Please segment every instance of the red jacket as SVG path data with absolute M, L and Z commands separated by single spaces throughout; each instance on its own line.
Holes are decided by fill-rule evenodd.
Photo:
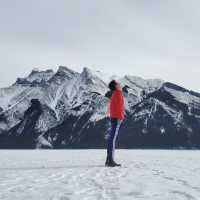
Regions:
M 124 99 L 123 92 L 120 90 L 115 90 L 112 95 L 112 96 L 110 100 L 110 117 L 112 118 L 116 118 L 122 120 L 125 118 L 125 110 Z

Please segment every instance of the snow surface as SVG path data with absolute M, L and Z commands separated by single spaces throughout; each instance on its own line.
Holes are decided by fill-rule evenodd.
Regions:
M 191 106 L 196 107 L 198 108 L 200 104 L 200 100 L 199 97 L 198 97 L 194 95 L 192 95 L 188 92 L 184 92 L 180 91 L 167 87 L 165 87 L 166 92 L 167 91 L 174 96 L 176 100 L 183 103 L 189 105 L 193 105 Z
M 25 91 L 26 93 L 27 88 L 22 86 L 12 86 L 8 88 L 3 88 L 1 89 L 0 87 L 0 106 L 5 110 L 7 110 L 9 106 L 8 106 L 10 103 L 10 107 L 11 105 L 16 103 L 15 99 L 16 97 L 17 96 L 21 94 Z
M 154 90 L 158 89 L 163 85 L 164 81 L 160 79 L 144 79 L 140 77 L 128 75 L 127 75 L 123 77 L 119 80 L 122 85 L 127 85 L 132 88 L 136 88 L 137 90 L 140 89 L 145 90 L 149 90 L 149 92 L 153 92 Z
M 186 151 L 144 150 L 116 150 L 116 160 L 122 163 L 124 167 L 118 168 L 108 168 L 104 167 L 105 156 L 106 150 L 2 150 L 0 153 L 1 160 L 0 171 L 0 200 L 23 200 L 27 199 L 42 200 L 50 199 L 55 200 L 101 200 L 105 199 L 110 200 L 130 200 L 140 199 L 145 200 L 200 200 L 200 151 Z

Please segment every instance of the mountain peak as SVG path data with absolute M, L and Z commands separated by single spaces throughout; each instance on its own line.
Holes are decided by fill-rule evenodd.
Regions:
M 66 76 L 70 78 L 75 75 L 79 73 L 65 66 L 59 66 L 57 71 L 56 74 L 57 75 L 62 76 Z
M 114 79 L 115 76 L 113 76 L 109 74 L 107 74 L 98 70 L 91 70 L 90 68 L 86 67 L 84 67 L 83 70 L 82 74 L 86 77 L 91 77 L 89 78 L 94 77 L 96 77 L 101 80 L 106 84 L 110 83 L 108 82 L 111 81 L 113 79 Z
M 83 71 L 82 73 L 87 74 L 93 74 L 93 70 L 89 69 L 91 68 L 85 67 L 84 66 Z
M 37 85 L 41 83 L 43 83 L 47 81 L 54 75 L 54 71 L 50 69 L 44 70 L 39 70 L 38 68 L 34 68 L 28 76 L 24 78 L 17 78 L 17 80 L 15 84 L 28 85 L 32 85 L 36 84 Z
M 39 68 L 35 68 L 37 67 L 33 68 L 31 73 L 35 73 L 40 72 Z
M 71 69 L 65 66 L 60 65 L 58 68 L 57 72 L 71 73 L 75 73 L 76 72 Z
M 89 69 L 88 67 L 84 67 L 82 73 L 81 74 L 84 78 L 89 79 L 91 79 L 94 75 L 93 70 Z
M 130 84 L 133 85 L 137 86 L 137 87 L 145 89 L 146 88 L 159 88 L 163 85 L 164 81 L 160 79 L 144 79 L 140 77 L 136 76 L 128 75 L 126 75 L 121 79 L 122 83 L 130 85 Z
M 30 77 L 36 74 L 52 74 L 55 72 L 51 69 L 43 70 L 41 70 L 38 68 L 33 68 L 33 69 L 29 75 L 27 76 Z
M 72 78 L 78 74 L 79 74 L 79 73 L 65 66 L 59 66 L 57 71 L 52 78 L 48 81 L 53 82 L 51 81 L 61 84 L 62 82 L 62 81 L 71 79 Z

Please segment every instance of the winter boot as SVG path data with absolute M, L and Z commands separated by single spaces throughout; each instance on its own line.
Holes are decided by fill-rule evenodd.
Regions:
M 122 164 L 117 164 L 115 161 L 111 160 L 110 160 L 107 158 L 105 165 L 107 167 L 120 167 L 121 165 Z

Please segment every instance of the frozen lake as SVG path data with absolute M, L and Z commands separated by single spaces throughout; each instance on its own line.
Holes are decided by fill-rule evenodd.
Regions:
M 174 200 L 200 200 L 200 151 L 182 151 L 136 150 L 116 150 L 116 160 L 124 165 L 120 168 L 104 168 L 105 156 L 106 150 L 12 150 L 0 150 L 0 200 L 58 200 L 113 200 Z

